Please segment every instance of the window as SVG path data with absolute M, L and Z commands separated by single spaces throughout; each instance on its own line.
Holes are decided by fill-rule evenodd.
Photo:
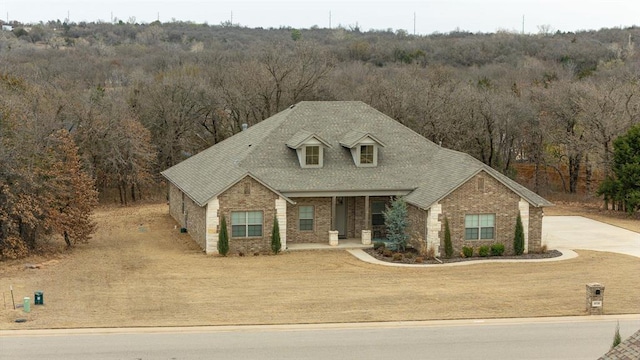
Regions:
M 235 238 L 244 237 L 262 237 L 263 219 L 263 215 L 261 211 L 248 211 L 244 212 L 231 212 L 232 235 L 231 236 Z
M 299 230 L 305 231 L 309 231 L 313 230 L 314 222 L 314 206 L 299 206 Z
M 361 145 L 360 148 L 360 164 L 374 164 L 374 145 Z
M 465 220 L 465 239 L 467 240 L 490 239 L 494 239 L 495 219 L 495 214 L 484 214 L 482 215 L 466 215 Z
M 312 165 L 316 166 L 320 164 L 320 147 L 318 146 L 306 146 L 305 149 L 305 165 Z
M 371 214 L 372 218 L 372 226 L 376 226 L 383 225 L 385 224 L 384 213 L 386 207 L 386 203 L 383 201 L 373 201 L 371 206 L 372 210 Z

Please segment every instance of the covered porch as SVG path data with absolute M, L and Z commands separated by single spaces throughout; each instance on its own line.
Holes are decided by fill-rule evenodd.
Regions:
M 342 248 L 353 248 L 358 244 L 364 247 L 369 247 L 374 242 L 386 239 L 386 227 L 384 223 L 384 212 L 395 196 L 407 195 L 408 190 L 356 192 L 307 193 L 285 194 L 295 203 L 287 207 L 288 228 L 287 237 L 287 249 L 312 249 L 333 247 Z

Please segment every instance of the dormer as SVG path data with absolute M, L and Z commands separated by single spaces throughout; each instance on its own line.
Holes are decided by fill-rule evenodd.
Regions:
M 376 167 L 378 163 L 379 148 L 385 147 L 385 144 L 370 133 L 358 131 L 351 131 L 344 136 L 340 143 L 344 147 L 350 149 L 354 162 L 357 167 Z
M 301 168 L 323 168 L 324 152 L 324 148 L 331 148 L 331 145 L 316 134 L 303 130 L 301 130 L 288 140 L 286 144 L 289 148 L 296 150 L 297 155 Z

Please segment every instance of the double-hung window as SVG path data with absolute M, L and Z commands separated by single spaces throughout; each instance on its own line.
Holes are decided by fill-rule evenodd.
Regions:
M 305 149 L 305 165 L 310 166 L 319 166 L 320 164 L 320 146 L 312 145 L 314 146 L 306 146 Z
M 360 145 L 360 164 L 374 164 L 374 145 Z
M 260 211 L 239 211 L 231 213 L 232 233 L 232 237 L 236 238 L 247 237 L 261 237 L 263 232 L 263 213 Z
M 374 226 L 378 226 L 385 225 L 385 223 L 384 212 L 386 207 L 386 203 L 383 201 L 373 201 L 371 207 L 371 215 L 372 219 L 371 219 L 373 227 Z
M 299 230 L 306 231 L 312 231 L 314 228 L 314 206 L 299 206 Z
M 495 227 L 495 214 L 476 214 L 472 215 L 465 215 L 465 240 L 473 240 L 494 239 Z

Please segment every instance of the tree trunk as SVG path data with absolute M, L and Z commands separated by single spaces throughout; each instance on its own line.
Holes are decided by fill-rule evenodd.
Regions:
M 65 229 L 64 234 L 63 232 L 65 242 L 68 248 L 72 247 L 72 243 L 71 242 L 68 234 L 66 230 Z
M 131 186 L 131 198 L 132 202 L 135 202 L 136 200 L 135 187 L 135 183 L 132 183 Z
M 586 196 L 590 196 L 592 192 L 592 166 L 589 160 L 589 158 L 587 154 L 585 157 L 585 176 Z
M 581 154 L 577 154 L 569 156 L 569 193 L 575 194 L 577 191 L 578 182 L 581 163 Z

